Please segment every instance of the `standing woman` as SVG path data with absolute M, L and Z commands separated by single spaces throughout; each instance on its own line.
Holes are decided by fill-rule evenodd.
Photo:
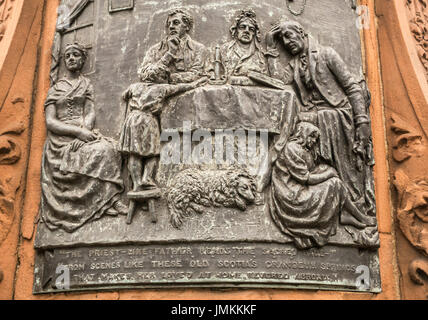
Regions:
M 44 152 L 42 167 L 42 187 L 41 218 L 49 229 L 54 230 L 60 228 L 68 232 L 73 232 L 90 220 L 98 219 L 106 213 L 111 215 L 126 214 L 127 208 L 122 203 L 119 196 L 123 189 L 123 183 L 120 175 L 121 161 L 120 155 L 115 149 L 113 143 L 94 131 L 95 120 L 94 91 L 89 79 L 83 76 L 81 72 L 87 57 L 86 49 L 77 43 L 66 46 L 64 57 L 67 75 L 50 88 L 45 105 L 46 124 L 48 132 Z

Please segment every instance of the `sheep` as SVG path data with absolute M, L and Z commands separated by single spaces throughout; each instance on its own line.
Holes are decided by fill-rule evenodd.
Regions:
M 241 169 L 231 170 L 217 170 L 203 171 L 196 169 L 187 169 L 180 172 L 171 180 L 167 194 L 167 200 L 171 223 L 175 228 L 180 229 L 183 223 L 184 218 L 196 213 L 201 215 L 206 207 L 220 207 L 237 208 L 244 212 L 247 208 L 247 205 L 253 203 L 255 199 L 256 186 L 254 178 L 245 171 Z

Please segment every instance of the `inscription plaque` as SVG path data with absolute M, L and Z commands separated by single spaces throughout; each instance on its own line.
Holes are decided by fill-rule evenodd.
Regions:
M 98 289 L 120 287 L 136 287 L 173 285 L 177 287 L 190 285 L 231 286 L 298 287 L 303 289 L 318 287 L 334 289 L 378 291 L 379 284 L 379 275 L 376 271 L 379 262 L 375 256 L 353 249 L 331 246 L 303 251 L 299 251 L 293 245 L 233 243 L 206 243 L 202 244 L 190 243 L 186 244 L 154 245 L 133 245 L 109 247 L 100 246 L 58 249 L 41 254 L 37 257 L 37 262 L 50 267 L 36 270 L 35 291 L 46 292 L 64 291 L 64 281 L 55 281 L 68 269 L 70 282 L 67 290 Z M 358 282 L 360 265 L 372 270 L 366 279 L 372 279 L 367 283 Z M 343 256 L 348 256 L 345 263 Z
M 34 293 L 44 293 L 129 288 L 176 287 L 268 287 L 381 292 L 378 256 L 379 238 L 376 217 L 373 175 L 374 165 L 369 113 L 370 95 L 364 80 L 359 32 L 354 26 L 357 15 L 350 4 L 341 0 L 301 1 L 301 12 L 296 16 L 284 0 L 210 1 L 206 0 L 158 1 L 68 0 L 61 3 L 70 10 L 61 10 L 52 55 L 51 85 L 45 104 L 47 134 L 42 167 L 42 195 L 35 247 L 36 251 Z M 91 26 L 91 33 L 75 33 L 76 26 Z

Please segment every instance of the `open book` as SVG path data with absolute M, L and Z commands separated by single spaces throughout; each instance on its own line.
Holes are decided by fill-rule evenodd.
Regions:
M 248 77 L 254 81 L 258 83 L 260 83 L 266 86 L 271 87 L 277 89 L 284 90 L 286 89 L 286 85 L 280 80 L 271 77 L 261 73 L 253 71 L 249 71 L 248 73 Z

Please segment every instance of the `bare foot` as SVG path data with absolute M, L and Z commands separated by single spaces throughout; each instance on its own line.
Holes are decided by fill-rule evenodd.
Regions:
M 346 225 L 350 225 L 355 227 L 359 229 L 363 229 L 367 227 L 367 224 L 361 222 L 357 220 L 353 217 L 348 214 L 342 214 L 341 218 L 340 219 L 341 224 Z
M 109 216 L 116 217 L 119 215 L 119 212 L 112 207 L 110 208 L 107 210 L 106 210 L 105 214 Z

